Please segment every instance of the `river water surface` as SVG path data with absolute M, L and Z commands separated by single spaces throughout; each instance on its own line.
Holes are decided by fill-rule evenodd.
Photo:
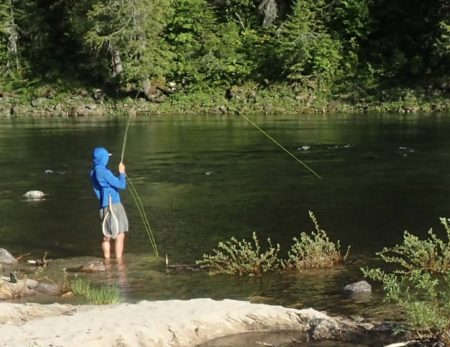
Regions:
M 155 260 L 137 209 L 128 191 L 121 194 L 131 222 L 124 265 L 112 264 L 108 273 L 87 275 L 97 281 L 118 285 L 124 301 L 195 298 L 201 297 L 242 299 L 301 308 L 310 307 L 334 313 L 386 317 L 392 312 L 381 303 L 381 295 L 378 288 L 371 297 L 353 300 L 342 294 L 344 284 L 363 279 L 359 267 L 374 263 L 375 252 L 401 241 L 404 229 L 424 237 L 430 226 L 442 237 L 439 217 L 450 216 L 450 115 L 392 116 L 388 115 L 251 117 L 265 130 L 323 177 L 319 180 L 239 116 L 156 117 L 138 118 L 131 121 L 125 155 L 125 164 L 145 207 L 161 254 L 167 254 L 170 263 L 192 264 L 214 248 L 219 242 L 233 237 L 250 239 L 254 230 L 264 245 L 267 237 L 281 245 L 282 256 L 286 255 L 294 236 L 314 229 L 307 211 L 313 211 L 322 227 L 333 240 L 340 240 L 343 251 L 351 244 L 351 261 L 349 265 L 331 270 L 267 276 L 262 278 L 217 276 L 213 278 L 202 272 L 166 272 L 163 260 Z M 52 261 L 46 271 L 51 272 L 100 258 L 100 227 L 97 218 L 97 203 L 91 190 L 88 175 L 91 165 L 91 152 L 95 146 L 105 146 L 112 154 L 110 167 L 115 169 L 119 161 L 126 119 L 33 120 L 25 119 L 0 120 L 0 162 L 1 172 L 0 195 L 0 246 L 16 255 L 29 253 L 39 258 L 46 250 Z M 30 202 L 24 200 L 21 195 L 34 188 L 49 194 L 44 201 Z

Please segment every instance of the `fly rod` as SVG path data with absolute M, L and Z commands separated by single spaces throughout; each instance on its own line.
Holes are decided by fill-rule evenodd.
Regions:
M 308 171 L 318 178 L 321 179 L 323 178 L 315 171 L 305 163 L 301 160 L 298 158 L 288 150 L 275 139 L 255 123 L 246 116 L 242 114 L 240 114 L 242 117 L 257 129 L 269 139 L 295 160 L 300 164 L 305 167 Z
M 128 119 L 124 135 L 122 146 L 120 163 L 124 163 L 123 162 L 125 151 L 125 149 L 127 141 L 128 131 L 130 123 L 130 118 L 128 115 Z

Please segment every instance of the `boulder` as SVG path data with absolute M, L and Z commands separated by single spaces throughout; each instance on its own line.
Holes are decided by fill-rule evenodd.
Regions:
M 61 288 L 59 285 L 52 283 L 38 283 L 36 287 L 33 289 L 37 292 L 38 292 L 50 295 L 60 295 L 62 292 Z
M 7 264 L 16 264 L 18 263 L 17 259 L 12 256 L 10 252 L 3 248 L 0 248 L 0 263 Z
M 344 287 L 344 291 L 347 293 L 353 294 L 370 293 L 371 293 L 372 289 L 371 285 L 367 282 L 367 281 L 364 280 L 349 284 Z
M 44 199 L 45 195 L 45 193 L 41 191 L 37 190 L 33 190 L 29 191 L 24 194 L 23 195 L 24 198 L 28 200 L 40 200 Z

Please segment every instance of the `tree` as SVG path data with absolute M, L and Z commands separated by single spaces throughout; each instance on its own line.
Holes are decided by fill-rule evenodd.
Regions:
M 417 0 L 407 1 L 391 1 L 387 0 L 377 1 L 370 0 L 369 5 L 369 10 L 371 14 L 372 28 L 364 44 L 367 53 L 366 58 L 372 65 L 383 67 L 383 80 L 391 85 L 410 84 L 415 81 L 422 83 L 425 77 L 433 71 L 438 75 L 444 74 L 448 66 L 445 62 L 449 57 L 441 43 L 445 41 L 445 28 L 449 23 L 449 7 L 448 0 L 433 0 L 425 2 Z
M 139 84 L 139 89 L 142 82 L 152 78 L 164 76 L 170 68 L 172 56 L 168 46 L 161 36 L 166 24 L 166 18 L 170 15 L 171 7 L 171 0 L 99 0 L 97 1 L 77 1 L 73 3 L 72 12 L 72 31 L 80 38 L 82 45 L 89 53 L 91 64 L 95 60 L 94 64 L 105 81 L 114 82 L 118 85 L 128 83 Z
M 296 84 L 313 86 L 318 91 L 326 92 L 336 77 L 339 71 L 339 65 L 341 61 L 341 43 L 330 35 L 327 31 L 322 20 L 318 14 L 322 11 L 324 5 L 323 1 L 319 1 L 297 0 L 292 14 L 286 22 L 281 25 L 276 34 L 273 50 L 275 54 L 273 58 L 279 68 L 278 73 L 282 78 L 286 78 L 290 81 Z
M 212 7 L 204 0 L 177 0 L 175 7 L 175 13 L 168 24 L 166 32 L 166 38 L 173 50 L 175 63 L 173 73 L 174 79 L 181 82 L 186 86 L 201 86 L 207 84 L 230 84 L 242 80 L 250 73 L 252 66 L 243 52 L 243 39 L 240 34 L 240 29 L 234 22 L 218 23 Z

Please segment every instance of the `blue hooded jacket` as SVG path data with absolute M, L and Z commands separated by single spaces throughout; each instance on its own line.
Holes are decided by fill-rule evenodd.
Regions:
M 111 196 L 112 204 L 121 202 L 118 190 L 126 188 L 126 175 L 121 172 L 117 178 L 107 167 L 109 159 L 109 152 L 104 148 L 98 147 L 94 149 L 93 156 L 93 168 L 90 173 L 91 181 L 95 195 L 99 199 L 100 209 L 109 206 L 109 196 Z

